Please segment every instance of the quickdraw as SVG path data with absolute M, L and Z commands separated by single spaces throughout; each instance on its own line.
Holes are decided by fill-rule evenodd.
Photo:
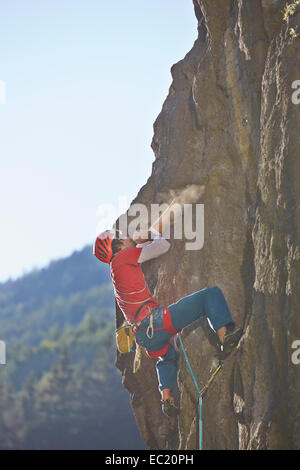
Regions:
M 203 397 L 207 391 L 210 385 L 219 371 L 220 371 L 223 366 L 223 361 L 221 360 L 219 360 L 219 364 L 218 365 L 203 388 L 202 388 L 200 392 L 202 396 Z

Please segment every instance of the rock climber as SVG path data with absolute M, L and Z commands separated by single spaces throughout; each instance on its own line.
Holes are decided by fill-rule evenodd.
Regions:
M 173 393 L 177 380 L 177 365 L 179 353 L 171 340 L 181 330 L 203 316 L 207 317 L 209 324 L 217 335 L 220 348 L 224 359 L 237 344 L 241 336 L 241 329 L 235 330 L 235 324 L 232 318 L 223 294 L 220 288 L 216 286 L 205 288 L 182 298 L 175 303 L 167 306 L 160 305 L 150 292 L 141 267 L 143 263 L 166 253 L 170 247 L 170 243 L 162 236 L 160 232 L 152 228 L 147 234 L 136 232 L 132 238 L 121 238 L 119 232 L 115 230 L 108 230 L 102 233 L 97 237 L 94 247 L 94 254 L 101 261 L 109 264 L 116 300 L 125 318 L 129 323 L 134 324 L 136 342 L 146 350 L 149 357 L 157 359 L 156 366 L 163 413 L 169 417 L 178 415 L 178 409 L 175 405 Z

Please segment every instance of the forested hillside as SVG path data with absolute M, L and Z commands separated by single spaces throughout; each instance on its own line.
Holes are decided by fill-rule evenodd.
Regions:
M 0 339 L 6 342 L 7 354 L 6 365 L 0 367 L 0 449 L 136 449 L 145 447 L 139 435 L 129 402 L 128 393 L 122 388 L 120 375 L 114 366 L 115 356 L 114 331 L 115 324 L 113 308 L 114 300 L 108 268 L 93 258 L 91 246 L 87 246 L 82 251 L 76 252 L 67 258 L 52 262 L 48 267 L 30 273 L 17 280 L 0 284 Z

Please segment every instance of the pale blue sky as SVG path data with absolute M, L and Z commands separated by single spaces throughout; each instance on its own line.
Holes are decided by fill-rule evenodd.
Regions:
M 191 0 L 0 0 L 0 79 L 6 83 L 6 104 L 0 104 L 0 241 L 0 281 L 17 276 L 35 267 L 40 267 L 59 257 L 69 255 L 72 251 L 92 242 L 96 234 L 98 205 L 105 203 L 117 205 L 120 196 L 125 196 L 131 201 L 150 174 L 154 155 L 150 147 L 153 131 L 153 124 L 167 95 L 171 80 L 170 68 L 190 50 L 197 35 L 197 25 Z

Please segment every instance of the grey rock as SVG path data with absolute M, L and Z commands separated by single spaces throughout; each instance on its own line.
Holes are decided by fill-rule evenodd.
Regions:
M 244 332 L 238 348 L 227 360 L 203 400 L 203 449 L 300 449 L 300 366 L 291 362 L 292 342 L 300 338 L 299 238 L 300 228 L 300 139 L 299 124 L 300 106 L 292 103 L 292 82 L 300 79 L 299 71 L 300 39 L 291 37 L 289 30 L 296 27 L 300 19 L 299 7 L 286 23 L 282 17 L 283 2 L 267 0 L 193 0 L 198 22 L 198 37 L 186 57 L 172 67 L 172 81 L 168 95 L 155 122 L 152 146 L 155 156 L 151 175 L 132 203 L 168 202 L 160 199 L 194 185 L 204 188 L 197 202 L 205 205 L 205 243 L 200 251 L 186 251 L 182 241 L 173 239 L 170 251 L 162 257 L 145 264 L 144 273 L 153 292 L 162 305 L 167 305 L 192 292 L 216 284 L 223 290 L 234 319 Z M 198 449 L 198 425 L 197 394 L 182 354 L 178 378 L 178 399 L 181 411 L 178 421 L 170 421 L 162 415 L 154 361 L 143 355 L 141 370 L 134 376 L 132 372 L 132 356 L 117 356 L 117 366 L 122 372 L 124 386 L 130 391 L 133 410 L 144 441 L 152 449 Z M 202 320 L 185 329 L 183 336 L 190 360 L 200 386 L 205 384 L 217 362 L 217 353 L 214 334 L 208 327 L 206 320 Z M 117 322 L 121 322 L 121 313 L 117 308 Z

